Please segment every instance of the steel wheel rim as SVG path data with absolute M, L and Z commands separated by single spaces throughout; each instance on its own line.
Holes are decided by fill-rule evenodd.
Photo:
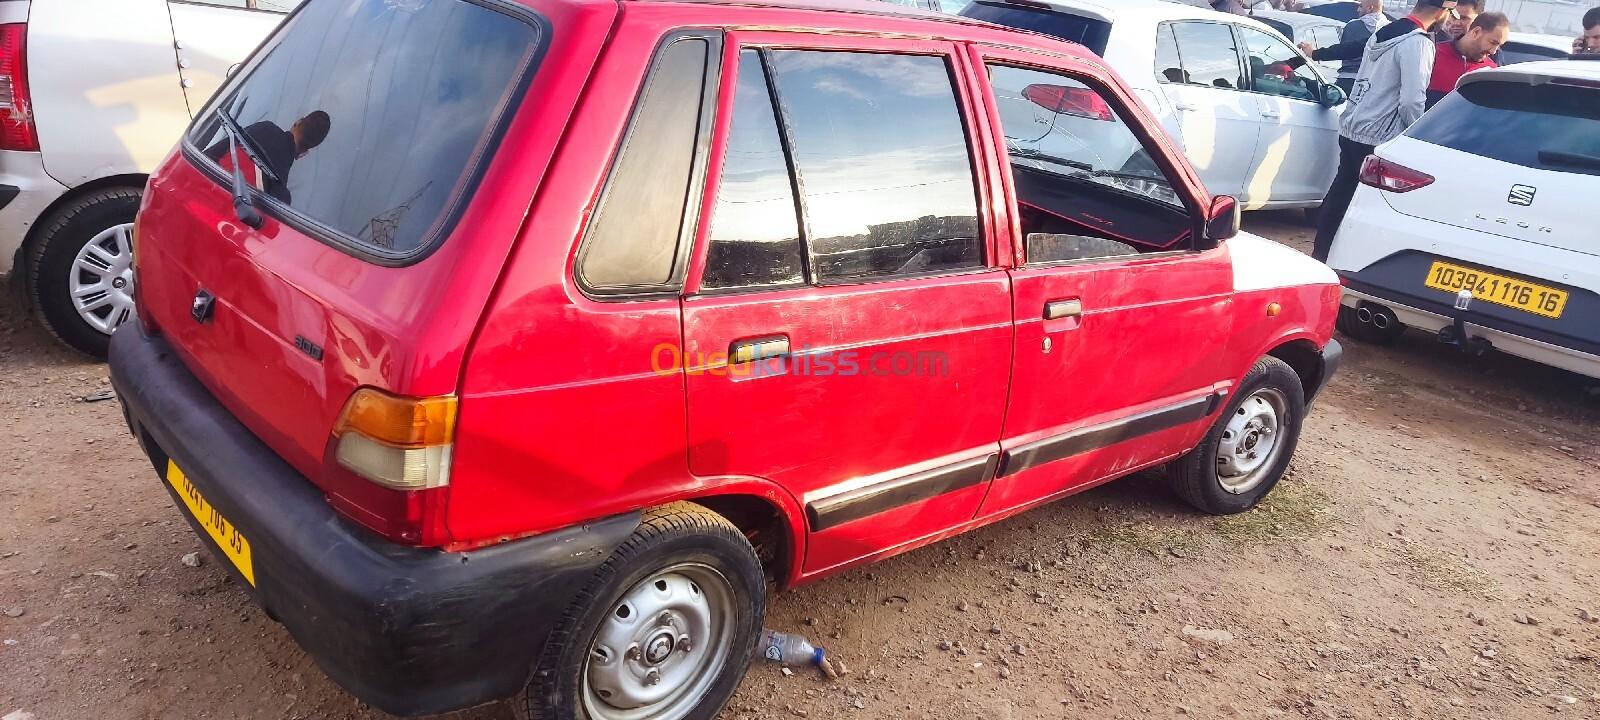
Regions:
M 721 572 L 702 563 L 681 563 L 656 572 L 633 586 L 609 609 L 588 648 L 582 681 L 582 704 L 591 720 L 680 720 L 689 714 L 715 683 L 731 654 L 736 616 L 733 586 Z
M 95 235 L 78 252 L 69 270 L 68 291 L 77 315 L 90 327 L 103 334 L 109 335 L 119 326 L 132 317 L 134 309 L 134 277 L 132 261 L 132 223 L 123 223 L 108 228 Z
M 1285 395 L 1275 388 L 1261 388 L 1244 399 L 1235 410 L 1219 439 L 1217 451 L 1217 479 L 1223 490 L 1232 494 L 1242 494 L 1252 491 L 1268 478 L 1283 445 L 1283 427 L 1288 405 Z

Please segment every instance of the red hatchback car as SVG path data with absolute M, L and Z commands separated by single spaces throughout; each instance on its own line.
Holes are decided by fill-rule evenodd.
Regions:
M 197 533 L 334 680 L 371 705 L 402 715 L 436 712 L 510 698 L 524 717 L 710 719 L 734 692 L 756 645 L 768 592 L 911 549 L 1145 468 L 1166 465 L 1177 494 L 1209 513 L 1243 512 L 1273 487 L 1290 460 L 1309 401 L 1336 367 L 1337 278 L 1324 265 L 1239 230 L 1235 202 L 1211 197 L 1126 86 L 1092 54 L 1054 39 L 878 3 L 782 4 L 589 0 L 308 0 L 238 69 L 151 180 L 136 227 L 138 319 L 112 338 L 112 375 L 134 433 Z

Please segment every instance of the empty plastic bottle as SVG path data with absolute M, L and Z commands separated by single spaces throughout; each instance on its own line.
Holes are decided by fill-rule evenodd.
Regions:
M 768 629 L 763 629 L 758 646 L 758 654 L 768 660 L 778 662 L 786 666 L 823 665 L 826 651 L 822 648 L 813 646 L 805 637 L 795 634 L 787 634 Z

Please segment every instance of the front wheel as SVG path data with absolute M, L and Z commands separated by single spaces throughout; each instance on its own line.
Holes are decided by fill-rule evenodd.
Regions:
M 754 549 L 738 528 L 713 511 L 691 503 L 676 503 L 645 511 L 639 527 L 597 571 L 588 588 L 576 598 L 551 633 L 526 687 L 513 701 L 513 710 L 521 720 L 713 720 L 732 696 L 750 663 L 765 611 L 765 576 Z
M 1259 359 L 1238 387 L 1233 399 L 1194 451 L 1168 466 L 1169 482 L 1177 494 L 1196 508 L 1211 514 L 1234 514 L 1253 508 L 1274 487 L 1287 468 L 1298 441 L 1305 412 L 1304 392 L 1299 376 L 1288 364 L 1272 356 Z

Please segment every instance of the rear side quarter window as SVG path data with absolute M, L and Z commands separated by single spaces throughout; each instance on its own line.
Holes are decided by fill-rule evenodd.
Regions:
M 577 258 L 577 278 L 587 292 L 603 295 L 637 295 L 673 291 L 681 283 L 693 210 L 699 187 L 697 163 L 703 163 L 710 127 L 708 80 L 710 65 L 720 50 L 719 37 L 687 34 L 669 38 L 656 55 L 607 178 Z

